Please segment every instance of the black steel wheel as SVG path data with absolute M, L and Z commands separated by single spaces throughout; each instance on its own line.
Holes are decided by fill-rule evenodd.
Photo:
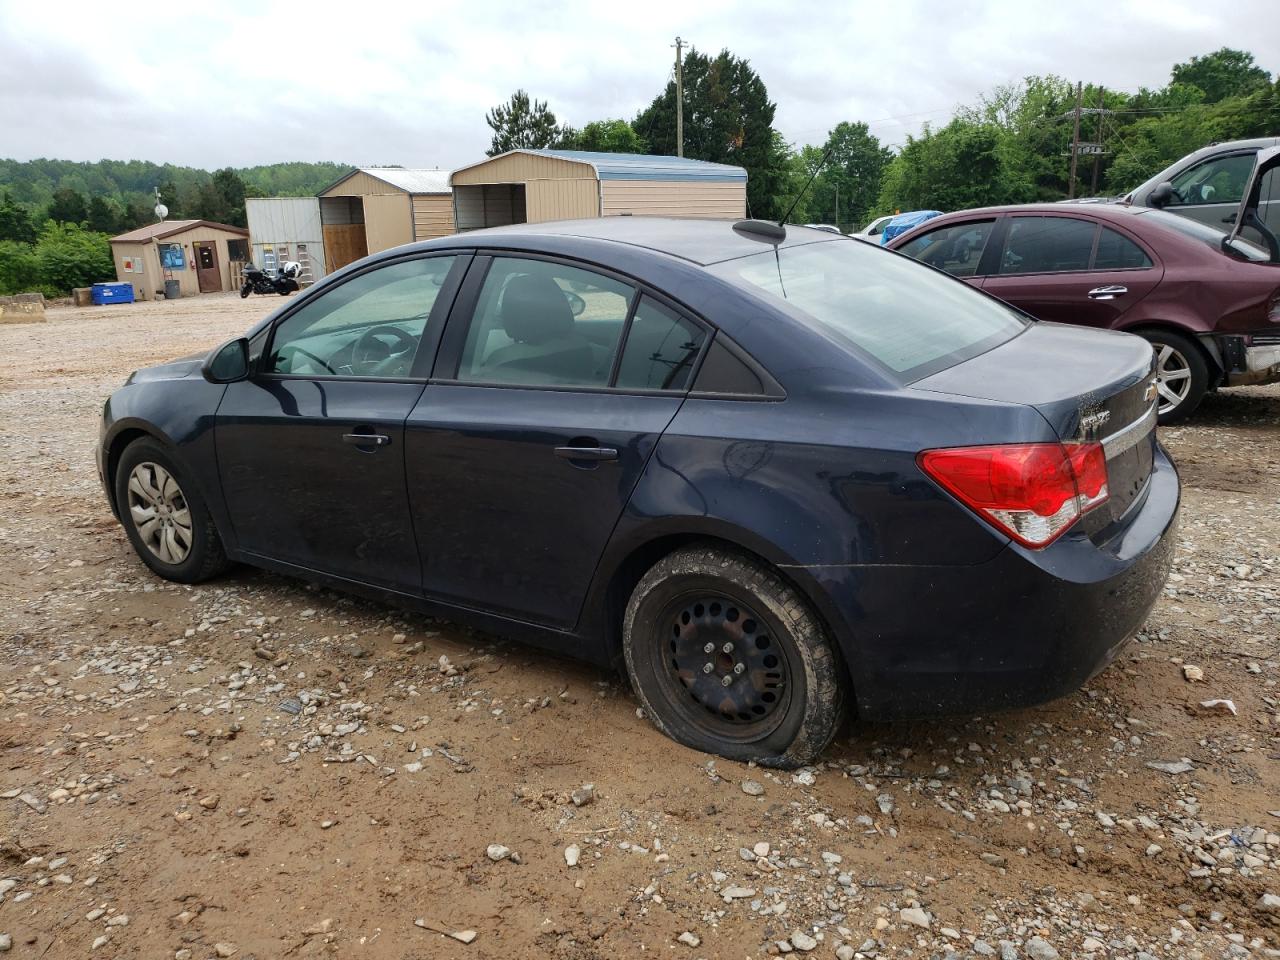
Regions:
M 652 722 L 666 735 L 689 746 L 736 760 L 753 760 L 769 766 L 792 767 L 811 761 L 830 743 L 842 719 L 845 697 L 844 673 L 823 628 L 800 594 L 771 568 L 751 557 L 710 546 L 682 548 L 660 561 L 640 580 L 628 604 L 623 625 L 624 655 L 632 685 Z

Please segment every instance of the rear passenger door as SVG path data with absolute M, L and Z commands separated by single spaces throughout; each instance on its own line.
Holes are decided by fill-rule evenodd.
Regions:
M 1123 231 L 1087 218 L 1050 215 L 1013 215 L 1008 218 L 1001 250 L 989 268 L 990 274 L 982 283 L 984 290 L 1041 320 L 1107 328 L 1119 326 L 1125 313 L 1156 287 L 1164 273 L 1153 253 Z
M 607 272 L 551 259 L 502 255 L 476 258 L 449 323 L 434 376 L 406 422 L 406 466 L 410 505 L 421 560 L 423 593 L 430 598 L 548 626 L 570 629 L 576 622 L 596 564 L 658 440 L 680 406 L 708 337 L 706 330 L 654 294 Z

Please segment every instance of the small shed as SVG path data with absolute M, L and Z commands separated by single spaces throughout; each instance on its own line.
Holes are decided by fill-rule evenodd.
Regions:
M 266 270 L 273 271 L 283 262 L 293 261 L 301 265 L 300 284 L 306 286 L 326 275 L 325 257 L 319 201 L 317 197 L 271 197 L 267 198 L 246 198 L 245 205 L 253 261 Z
M 454 171 L 452 177 L 454 217 L 458 232 L 519 223 L 620 215 L 740 219 L 746 216 L 746 170 L 740 167 L 678 157 L 577 151 L 517 149 Z
M 165 279 L 177 279 L 182 297 L 236 289 L 242 267 L 249 259 L 249 231 L 243 228 L 204 220 L 173 220 L 151 224 L 120 235 L 110 240 L 118 281 L 133 284 L 135 298 L 143 300 L 163 298 Z
M 455 233 L 448 172 L 438 170 L 393 167 L 355 168 L 319 194 L 319 209 L 328 271 L 332 271 L 369 254 L 414 241 L 431 239 Z

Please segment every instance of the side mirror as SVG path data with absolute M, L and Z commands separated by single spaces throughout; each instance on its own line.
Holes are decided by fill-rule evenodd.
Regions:
M 234 382 L 246 379 L 250 373 L 249 352 L 249 343 L 246 338 L 240 337 L 227 342 L 211 352 L 202 365 L 201 372 L 205 379 L 211 383 L 222 384 Z
M 1166 181 L 1157 185 L 1148 196 L 1148 202 L 1150 206 L 1161 209 L 1168 205 L 1176 196 L 1174 188 L 1171 182 Z

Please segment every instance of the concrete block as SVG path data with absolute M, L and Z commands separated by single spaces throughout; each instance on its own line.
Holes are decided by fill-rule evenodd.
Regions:
M 46 322 L 44 296 L 39 293 L 29 293 L 10 296 L 0 297 L 0 324 L 15 323 L 29 323 Z

